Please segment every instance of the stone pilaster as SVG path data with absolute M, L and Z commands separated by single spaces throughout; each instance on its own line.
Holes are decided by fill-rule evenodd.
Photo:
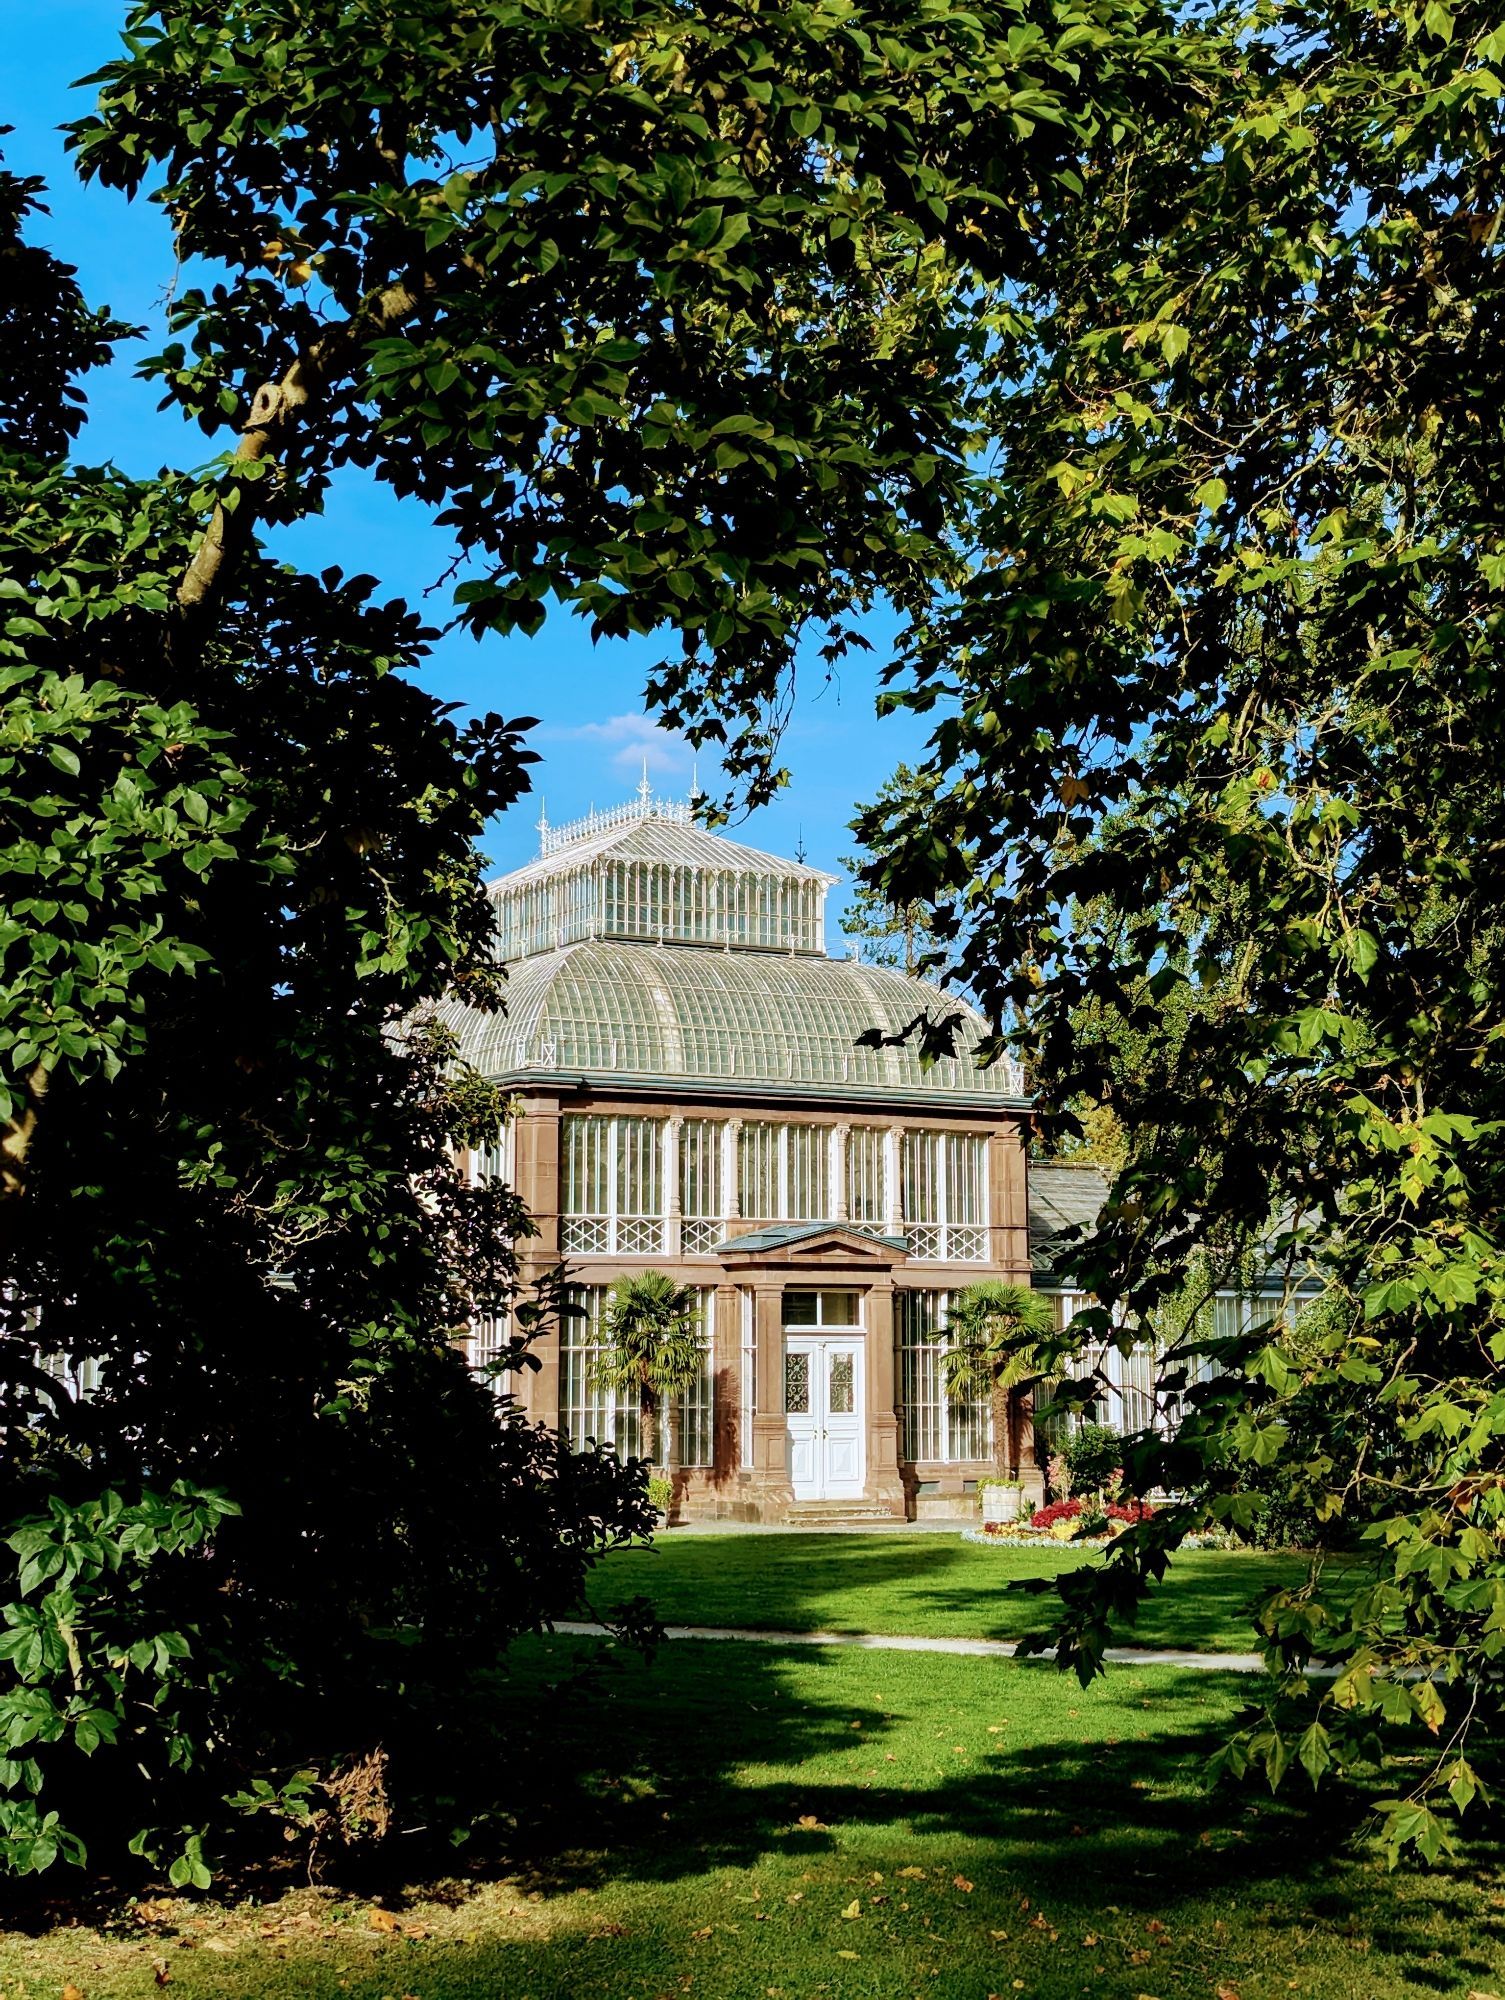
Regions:
M 874 1282 L 866 1295 L 867 1463 L 866 1488 L 868 1499 L 890 1507 L 896 1513 L 904 1512 L 904 1492 L 899 1470 L 900 1443 L 896 1401 L 894 1285 L 889 1277 Z

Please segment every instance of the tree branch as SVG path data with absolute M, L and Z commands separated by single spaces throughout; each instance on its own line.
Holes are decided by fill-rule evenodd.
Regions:
M 433 280 L 401 281 L 371 295 L 351 318 L 328 330 L 278 380 L 257 388 L 231 464 L 242 465 L 271 458 L 329 389 L 366 340 L 392 331 L 412 315 Z M 249 486 L 242 486 L 233 510 L 218 502 L 177 590 L 177 605 L 192 630 L 202 633 L 224 596 L 238 563 L 251 543 L 259 511 Z

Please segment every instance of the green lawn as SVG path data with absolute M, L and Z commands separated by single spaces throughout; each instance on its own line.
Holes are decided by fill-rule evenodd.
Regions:
M 1505 1906 L 1492 1854 L 1424 1876 L 1388 1876 L 1343 1850 L 1354 1801 L 1333 1796 L 1330 1819 L 1256 1792 L 1209 1798 L 1201 1781 L 1210 1741 L 1244 1690 L 1224 1675 L 1123 1667 L 1086 1693 L 1045 1666 L 979 1659 L 674 1643 L 651 1669 L 628 1659 L 582 1687 L 568 1679 L 574 1664 L 603 1657 L 597 1642 L 558 1639 L 521 1648 L 472 1747 L 515 1817 L 508 1837 L 532 1858 L 528 1873 L 386 1901 L 399 1929 L 375 1929 L 368 1897 L 304 1889 L 269 1907 L 229 1911 L 180 1899 L 152 1911 L 154 1922 L 0 1936 L 0 1993 L 8 2000 L 55 2000 L 69 1981 L 90 2000 L 149 2000 L 163 1974 L 184 2000 L 383 2000 L 1046 2000 L 1227 1999 L 1398 2000 L 1505 1988 Z
M 1014 1639 L 1045 1621 L 1057 1599 L 1009 1592 L 1012 1579 L 1052 1575 L 1095 1558 L 1071 1547 L 994 1550 L 939 1533 L 682 1535 L 668 1533 L 647 1549 L 619 1553 L 604 1565 L 591 1597 L 601 1611 L 633 1595 L 647 1596 L 665 1624 Z M 1244 1607 L 1263 1590 L 1303 1579 L 1308 1565 L 1299 1557 L 1253 1553 L 1188 1552 L 1175 1558 L 1170 1574 L 1153 1592 L 1134 1629 L 1118 1635 L 1122 1644 L 1248 1653 L 1257 1644 Z

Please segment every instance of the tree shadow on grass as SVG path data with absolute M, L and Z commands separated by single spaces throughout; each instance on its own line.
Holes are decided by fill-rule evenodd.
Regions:
M 638 1591 L 650 1597 L 664 1622 L 796 1630 L 947 1632 L 1007 1640 L 1049 1626 L 1060 1606 L 1053 1592 L 1030 1594 L 1010 1587 L 1017 1579 L 1073 1569 L 1097 1559 L 1094 1551 L 1061 1548 L 986 1550 L 950 1537 L 896 1533 L 852 1535 L 810 1534 L 663 1538 L 652 1547 L 612 1561 L 597 1587 L 597 1602 L 606 1607 Z M 1189 1552 L 1173 1561 L 1167 1578 L 1151 1589 L 1137 1623 L 1114 1633 L 1116 1644 L 1249 1651 L 1256 1643 L 1249 1605 L 1270 1586 L 1305 1578 L 1305 1559 L 1253 1551 L 1230 1556 Z
M 1207 1789 L 1203 1777 L 1228 1712 L 1245 1690 L 1206 1673 L 1123 1671 L 1087 1695 L 1044 1665 L 766 1648 L 732 1643 L 674 1641 L 651 1667 L 624 1662 L 581 1688 L 553 1680 L 571 1650 L 556 1641 L 510 1669 L 507 1713 L 527 1721 L 508 1730 L 506 1776 L 514 1812 L 514 1854 L 544 1894 L 581 1887 L 666 1889 L 769 1863 L 894 1865 L 908 1843 L 935 1840 L 966 1852 L 979 1889 L 968 1916 L 984 1919 L 983 1895 L 1004 1920 L 1023 1898 L 1049 1905 L 1052 1925 L 1091 1928 L 1109 1900 L 1130 1923 L 1210 1924 L 1218 1907 L 1260 1901 L 1273 1955 L 1297 1964 L 1308 1933 L 1357 1939 L 1419 1992 L 1496 1978 L 1505 1932 L 1499 1913 L 1481 1915 L 1480 1874 L 1497 1866 L 1498 1852 L 1477 1848 L 1466 1866 L 1429 1875 L 1424 1896 L 1397 1903 L 1392 1879 L 1343 1859 L 1363 1804 L 1353 1791 L 1329 1787 L 1313 1801 Z M 1433 1965 L 1438 1927 L 1477 1938 L 1477 1947 L 1450 1946 L 1450 1972 Z M 1011 1720 L 981 1739 L 979 1691 Z M 929 1732 L 918 1764 L 916 1736 Z

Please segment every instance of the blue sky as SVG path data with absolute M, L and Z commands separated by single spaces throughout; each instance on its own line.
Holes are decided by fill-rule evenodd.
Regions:
M 86 108 L 89 94 L 69 86 L 114 55 L 125 0 L 7 0 L 5 73 L 0 78 L 0 123 L 15 127 L 3 146 L 12 169 L 46 176 L 51 213 L 32 231 L 77 268 L 88 297 L 148 329 L 145 342 L 124 349 L 112 369 L 89 378 L 90 419 L 79 450 L 91 461 L 111 460 L 138 476 L 164 465 L 193 465 L 207 456 L 205 439 L 173 413 L 158 413 L 154 388 L 133 378 L 137 360 L 165 341 L 164 301 L 175 277 L 169 229 L 155 207 L 76 182 L 57 127 Z M 594 646 L 580 622 L 557 614 L 536 640 L 448 636 L 438 644 L 424 678 L 437 695 L 466 707 L 541 718 L 532 744 L 545 760 L 535 773 L 536 794 L 490 828 L 486 850 L 498 870 L 518 865 L 535 851 L 539 791 L 554 822 L 623 799 L 638 782 L 644 755 L 657 788 L 681 797 L 689 790 L 692 757 L 685 744 L 653 728 L 642 712 L 642 680 L 658 649 L 649 641 Z M 794 778 L 790 792 L 743 823 L 739 837 L 787 854 L 801 838 L 812 864 L 832 869 L 853 844 L 845 824 L 900 759 L 917 755 L 926 732 L 911 718 L 873 714 L 881 648 L 844 666 L 837 682 L 813 659 L 802 675 L 783 757 Z M 342 473 L 324 518 L 299 525 L 282 543 L 288 557 L 313 570 L 331 563 L 377 575 L 387 593 L 419 602 L 450 560 L 452 544 L 419 506 L 397 501 L 361 474 Z M 436 624 L 447 616 L 447 590 L 430 597 L 424 609 Z

